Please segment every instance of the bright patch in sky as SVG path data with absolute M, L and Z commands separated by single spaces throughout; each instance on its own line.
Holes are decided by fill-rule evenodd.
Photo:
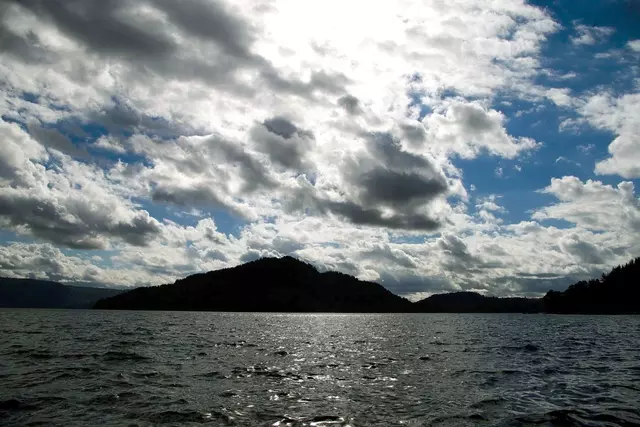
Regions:
M 579 2 L 469 1 L 281 1 L 145 0 L 136 2 L 23 0 L 5 2 L 0 12 L 0 275 L 127 286 L 166 283 L 188 274 L 235 265 L 262 256 L 293 255 L 326 268 L 378 281 L 394 292 L 412 297 L 450 290 L 476 290 L 498 295 L 536 295 L 603 272 L 640 254 L 640 201 L 636 193 L 640 167 L 640 7 L 636 1 Z

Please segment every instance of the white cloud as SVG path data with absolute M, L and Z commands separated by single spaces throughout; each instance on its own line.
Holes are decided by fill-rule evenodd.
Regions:
M 572 164 L 579 167 L 581 166 L 581 164 L 573 160 L 567 158 L 563 156 L 559 156 L 555 161 L 556 165 L 558 163 L 565 163 Z
M 0 178 L 4 179 L 0 190 L 0 225 L 4 228 L 67 246 L 79 248 L 107 248 L 111 239 L 121 240 L 133 245 L 144 245 L 159 232 L 159 223 L 145 211 L 137 209 L 134 204 L 122 197 L 119 189 L 105 177 L 103 170 L 96 166 L 80 163 L 57 151 L 48 153 L 23 130 L 17 125 L 0 121 L 0 128 L 5 146 L 0 162 Z
M 553 178 L 551 184 L 542 191 L 553 195 L 559 199 L 559 203 L 537 210 L 532 217 L 539 220 L 544 219 L 557 219 L 570 221 L 580 227 L 591 230 L 614 230 L 622 232 L 636 232 L 640 230 L 640 202 L 635 195 L 633 182 L 623 181 L 615 187 L 596 181 L 589 180 L 584 183 L 574 176 L 567 176 L 562 178 Z
M 609 27 L 589 26 L 581 24 L 575 25 L 576 35 L 571 38 L 571 42 L 575 45 L 594 45 L 605 41 L 615 32 L 614 28 Z
M 76 256 L 65 255 L 60 249 L 50 244 L 43 244 L 10 242 L 0 248 L 0 276 L 11 277 L 27 277 L 73 283 L 91 283 L 112 286 L 125 286 L 167 282 L 170 277 L 158 275 L 151 276 L 148 272 L 137 269 L 115 268 L 107 268 L 97 265 L 100 260 L 83 258 Z
M 8 5 L 0 25 L 8 42 L 0 60 L 0 139 L 0 226 L 37 243 L 9 243 L 0 249 L 0 273 L 125 285 L 166 283 L 191 273 L 234 265 L 257 256 L 294 254 L 321 266 L 380 281 L 396 292 L 416 295 L 452 289 L 479 289 L 501 294 L 538 293 L 558 284 L 544 278 L 578 277 L 627 256 L 634 242 L 613 238 L 634 228 L 635 213 L 627 182 L 616 188 L 594 183 L 573 183 L 574 187 L 593 188 L 623 208 L 613 229 L 598 229 L 606 205 L 566 199 L 555 180 L 547 190 L 561 201 L 535 213 L 536 220 L 566 216 L 577 225 L 571 232 L 534 223 L 503 224 L 507 213 L 496 198 L 475 199 L 477 212 L 469 215 L 469 190 L 477 191 L 453 161 L 487 156 L 517 160 L 542 146 L 532 138 L 509 133 L 509 118 L 493 104 L 498 96 L 507 97 L 500 105 L 516 105 L 517 100 L 550 100 L 560 107 L 580 106 L 569 89 L 539 87 L 533 80 L 542 71 L 540 52 L 548 37 L 560 27 L 546 12 L 523 1 L 491 2 L 479 6 L 474 2 L 268 2 L 240 1 L 230 4 L 208 1 L 180 2 L 149 0 L 134 3 L 89 1 L 76 4 L 72 20 L 59 19 L 71 4 L 40 2 Z M 594 126 L 633 137 L 633 99 L 609 97 L 582 105 L 581 114 Z M 614 147 L 610 168 L 633 176 L 633 153 Z M 223 234 L 214 220 L 221 210 L 244 222 L 236 236 Z M 100 256 L 69 256 L 64 247 L 105 249 Z M 163 218 L 164 212 L 194 212 L 198 215 L 181 223 Z M 609 245 L 611 252 L 595 250 L 600 245 Z M 412 105 L 418 96 L 425 106 Z M 592 36 L 602 30 L 586 30 Z
M 423 122 L 427 131 L 427 144 L 431 144 L 433 150 L 442 151 L 446 154 L 454 153 L 464 158 L 473 158 L 477 156 L 483 151 L 507 158 L 514 158 L 523 152 L 535 149 L 540 145 L 529 137 L 516 138 L 509 135 L 504 127 L 505 117 L 501 112 L 494 110 L 488 110 L 478 103 L 470 103 L 454 102 L 441 114 L 435 113 L 425 118 Z
M 496 202 L 500 197 L 492 194 L 492 195 L 477 198 L 476 209 L 484 209 L 489 211 L 493 211 L 501 213 L 506 213 L 507 211 L 505 208 L 497 204 Z
M 577 150 L 583 154 L 586 155 L 590 153 L 596 148 L 594 144 L 587 144 L 585 145 L 579 145 L 577 146 Z
M 636 52 L 640 52 L 640 39 L 636 40 L 632 40 L 627 43 L 627 46 L 632 50 Z
M 619 97 L 614 97 L 607 93 L 589 97 L 579 111 L 592 126 L 612 132 L 617 136 L 610 144 L 608 149 L 610 157 L 597 163 L 594 171 L 598 174 L 617 174 L 625 178 L 635 178 L 640 177 L 640 93 L 626 94 Z
M 573 103 L 572 97 L 570 95 L 570 90 L 565 88 L 551 88 L 546 91 L 546 96 L 553 101 L 556 105 L 564 107 L 570 107 Z

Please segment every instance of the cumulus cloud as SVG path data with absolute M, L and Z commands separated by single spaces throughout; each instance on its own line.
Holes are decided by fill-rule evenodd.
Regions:
M 577 24 L 575 27 L 576 35 L 571 37 L 571 42 L 575 45 L 592 45 L 606 41 L 615 31 L 615 29 L 610 27 L 593 26 L 589 26 L 582 24 Z
M 338 105 L 345 109 L 349 114 L 356 115 L 361 113 L 361 108 L 359 99 L 354 96 L 348 94 L 344 95 L 338 99 Z
M 305 156 L 313 149 L 313 145 L 315 138 L 312 132 L 301 129 L 297 127 L 285 117 L 276 116 L 268 119 L 254 127 L 251 132 L 251 136 L 258 149 L 268 155 L 268 156 L 273 163 L 285 168 L 301 171 L 312 166 L 305 165 L 306 161 Z
M 613 257 L 613 254 L 611 250 L 607 248 L 600 248 L 595 245 L 585 241 L 576 233 L 572 233 L 562 237 L 559 242 L 559 246 L 563 252 L 565 252 L 576 258 L 578 262 L 586 264 L 604 264 L 609 259 Z
M 616 174 L 628 179 L 640 177 L 640 150 L 638 150 L 638 141 L 640 137 L 640 94 L 636 93 L 623 95 L 619 97 L 614 97 L 607 93 L 589 97 L 580 112 L 592 126 L 612 132 L 616 135 L 608 149 L 610 157 L 596 163 L 595 172 L 602 175 Z
M 290 206 L 292 210 L 312 209 L 321 214 L 331 213 L 359 225 L 380 226 L 398 229 L 435 230 L 441 225 L 441 219 L 433 217 L 430 212 L 431 202 L 446 194 L 449 188 L 447 177 L 428 157 L 413 154 L 403 149 L 400 141 L 388 133 L 363 134 L 363 148 L 355 152 L 349 157 L 343 158 L 339 166 L 339 174 L 336 186 L 328 185 L 326 187 L 306 185 L 300 186 Z
M 484 151 L 490 154 L 514 159 L 520 153 L 536 149 L 539 145 L 535 140 L 525 137 L 518 138 L 510 136 L 504 127 L 505 116 L 498 111 L 485 108 L 477 103 L 454 102 L 441 114 L 434 114 L 425 118 L 423 122 L 427 131 L 429 143 L 433 144 L 436 150 L 440 149 L 452 152 L 464 158 L 474 158 Z
M 549 218 L 566 220 L 586 229 L 595 230 L 623 230 L 636 232 L 640 230 L 640 200 L 636 197 L 633 182 L 623 181 L 615 187 L 603 184 L 602 182 L 589 180 L 585 182 L 580 181 L 577 177 L 567 176 L 565 177 L 552 179 L 551 184 L 542 191 L 553 195 L 559 199 L 559 203 L 537 210 L 533 215 L 533 219 L 545 219 Z
M 110 286 L 126 286 L 148 284 L 150 279 L 148 273 L 138 269 L 128 268 L 107 268 L 98 264 L 102 261 L 102 257 L 83 258 L 66 254 L 59 248 L 47 243 L 35 244 L 10 242 L 0 247 L 0 276 L 22 278 L 26 277 L 64 282 L 72 284 L 77 283 L 83 284 L 90 283 Z M 159 275 L 152 278 L 153 283 L 161 283 L 170 279 L 166 276 Z
M 505 213 L 508 211 L 504 207 L 496 204 L 500 197 L 494 194 L 491 195 L 477 198 L 476 209 L 481 209 L 501 213 Z
M 66 246 L 86 249 L 107 247 L 108 238 L 120 239 L 132 245 L 143 246 L 159 232 L 158 222 L 145 211 L 136 209 L 131 203 L 124 200 L 110 188 L 102 170 L 94 166 L 83 165 L 63 155 L 52 157 L 39 150 L 35 141 L 15 124 L 1 122 L 0 126 L 6 145 L 3 157 L 2 175 L 10 180 L 0 188 L 0 223 L 5 227 Z M 46 163 L 55 163 L 58 168 L 45 168 Z M 26 153 L 22 152 L 24 146 Z

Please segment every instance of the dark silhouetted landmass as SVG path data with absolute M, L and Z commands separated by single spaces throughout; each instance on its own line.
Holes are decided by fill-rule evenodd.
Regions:
M 30 279 L 0 278 L 0 308 L 91 308 L 100 298 L 107 298 L 119 294 L 123 290 L 100 288 L 71 286 L 49 281 Z
M 415 311 L 422 312 L 465 313 L 536 313 L 542 311 L 541 299 L 527 298 L 516 298 L 514 297 L 502 298 L 486 296 L 473 292 L 453 292 L 455 293 L 437 294 L 414 303 Z
M 550 313 L 567 314 L 640 314 L 640 257 L 625 265 L 616 267 L 609 274 L 603 274 L 601 278 L 576 283 L 563 292 L 549 291 L 542 299 L 545 311 Z
M 113 297 L 99 300 L 94 307 L 98 309 L 219 311 L 261 312 L 405 312 L 411 310 L 411 302 L 392 293 L 379 284 L 359 280 L 351 276 L 335 272 L 320 272 L 311 265 L 290 257 L 277 258 L 264 258 L 235 267 L 190 276 L 167 285 L 137 288 Z
M 563 292 L 549 291 L 544 298 L 502 298 L 486 296 L 473 292 L 458 292 L 434 295 L 414 303 L 392 293 L 379 284 L 359 280 L 351 276 L 336 272 L 320 272 L 311 265 L 290 257 L 278 258 L 265 258 L 235 267 L 191 276 L 166 285 L 125 290 L 72 286 L 44 280 L 0 278 L 0 307 L 51 308 L 93 308 L 103 309 L 267 312 L 394 312 L 497 313 L 535 313 L 539 312 L 575 314 L 640 314 L 640 258 L 618 267 L 600 278 L 576 283 Z

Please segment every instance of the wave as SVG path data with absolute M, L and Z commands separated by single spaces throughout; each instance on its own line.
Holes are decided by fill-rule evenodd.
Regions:
M 640 414 L 637 409 L 627 408 L 611 408 L 600 410 L 573 408 L 549 411 L 545 413 L 528 415 L 516 417 L 511 420 L 526 425 L 548 425 L 571 426 L 607 427 L 614 426 L 636 426 L 640 425 Z
M 144 356 L 134 352 L 126 352 L 112 351 L 108 351 L 102 355 L 103 360 L 108 361 L 138 361 L 151 360 L 151 357 Z

